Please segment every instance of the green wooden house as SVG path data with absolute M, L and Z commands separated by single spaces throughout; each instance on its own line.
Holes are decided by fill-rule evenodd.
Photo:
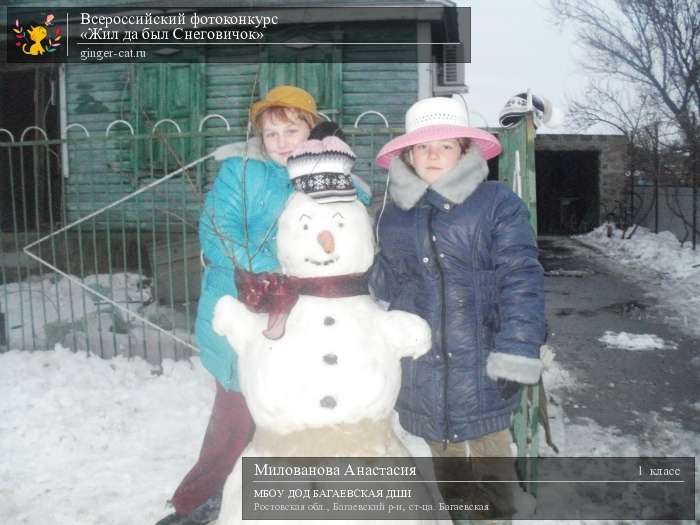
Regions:
M 273 37 L 277 45 L 242 51 L 238 47 L 213 45 L 196 55 L 189 48 L 165 45 L 152 51 L 169 60 L 158 63 L 71 63 L 48 66 L 2 64 L 8 72 L 32 69 L 44 76 L 35 75 L 34 95 L 25 101 L 34 109 L 45 106 L 55 114 L 55 132 L 61 142 L 50 147 L 60 162 L 59 166 L 40 166 L 37 186 L 60 188 L 60 207 L 38 205 L 36 223 L 71 223 L 124 198 L 128 199 L 81 224 L 80 230 L 98 230 L 95 243 L 113 245 L 103 232 L 115 231 L 141 245 L 146 231 L 158 246 L 147 250 L 151 260 L 132 268 L 154 274 L 163 261 L 172 262 L 173 245 L 196 243 L 196 225 L 203 198 L 220 165 L 212 158 L 164 182 L 162 177 L 207 155 L 221 145 L 245 139 L 247 128 L 247 112 L 250 104 L 276 85 L 287 83 L 301 86 L 315 95 L 321 113 L 344 127 L 358 156 L 355 172 L 370 182 L 380 198 L 387 174 L 374 166 L 373 158 L 380 147 L 403 128 L 404 111 L 419 98 L 466 91 L 463 62 L 466 57 L 442 56 L 444 48 L 430 42 L 468 40 L 464 9 L 458 10 L 452 2 L 440 0 L 409 0 L 397 7 L 389 0 L 371 1 L 308 0 L 294 5 L 325 8 L 310 27 L 289 23 L 276 30 Z M 207 7 L 207 14 L 214 17 L 233 7 L 264 7 L 284 20 L 303 20 L 304 13 L 280 0 L 219 3 L 219 7 Z M 182 8 L 166 8 L 150 2 L 125 2 L 162 14 L 182 12 Z M 38 1 L 9 0 L 9 7 L 48 9 Z M 71 6 L 72 2 L 60 1 L 50 7 L 59 21 L 61 5 Z M 128 258 L 118 254 L 112 258 L 129 266 Z M 131 198 L 132 193 L 153 184 L 153 188 Z M 395 42 L 420 43 L 426 45 L 395 46 Z M 106 0 L 99 0 L 90 6 L 110 6 Z M 20 196 L 26 202 L 38 201 L 28 194 Z M 386 43 L 369 48 L 367 42 Z M 41 126 L 37 110 L 35 124 Z M 41 164 L 41 152 L 34 164 Z
M 326 8 L 326 16 L 314 21 L 313 31 L 301 30 L 290 24 L 275 33 L 275 40 L 283 45 L 267 46 L 257 52 L 239 52 L 234 46 L 208 46 L 205 52 L 193 57 L 189 49 L 169 46 L 154 51 L 168 57 L 169 63 L 90 64 L 70 63 L 59 66 L 56 82 L 59 96 L 58 125 L 62 139 L 68 139 L 61 152 L 61 169 L 65 187 L 64 206 L 69 222 L 111 203 L 149 182 L 209 152 L 220 144 L 245 139 L 249 104 L 276 85 L 287 83 L 305 88 L 317 98 L 320 111 L 346 128 L 402 128 L 404 111 L 419 98 L 465 91 L 463 64 L 442 65 L 441 49 L 428 46 L 394 46 L 393 42 L 433 42 L 440 38 L 465 38 L 467 20 L 458 25 L 459 13 L 452 2 L 436 0 L 402 2 L 399 8 L 377 10 L 396 3 L 388 1 L 359 2 L 311 0 L 294 4 Z M 174 180 L 169 189 L 165 183 L 161 189 L 126 203 L 114 220 L 138 224 L 151 219 L 153 204 L 165 194 L 181 194 L 180 183 Z M 372 163 L 375 151 L 391 136 L 358 131 L 351 136 L 359 159 L 356 171 L 381 185 Z M 208 14 L 226 13 L 227 6 L 268 7 L 283 20 L 288 2 L 270 0 L 222 3 Z M 205 191 L 217 167 L 213 161 L 201 167 L 196 176 L 198 190 Z M 176 197 L 176 202 L 196 214 L 201 196 L 192 193 Z M 383 61 L 377 63 L 377 46 L 370 52 L 362 42 L 386 42 Z M 39 2 L 10 0 L 9 6 L 46 8 Z M 60 7 L 73 2 L 55 2 L 51 7 L 59 17 Z M 99 0 L 90 6 L 110 6 L 109 1 Z M 139 9 L 149 9 L 149 3 L 138 2 Z M 350 35 L 360 44 L 347 44 Z M 171 62 L 181 55 L 184 62 Z M 333 41 L 338 45 L 319 45 Z
M 397 46 L 394 42 L 468 42 L 468 12 L 445 0 L 409 0 L 394 8 L 377 11 L 382 6 L 395 6 L 394 1 L 352 2 L 333 0 L 306 0 L 305 7 L 355 6 L 350 9 L 325 9 L 325 15 L 314 21 L 313 31 L 302 30 L 290 23 L 275 34 L 276 46 L 264 46 L 253 52 L 230 46 L 210 46 L 194 57 L 188 49 L 165 45 L 154 50 L 170 60 L 159 63 L 71 63 L 49 66 L 1 64 L 8 73 L 34 69 L 34 89 L 24 89 L 38 125 L 39 107 L 56 112 L 55 143 L 44 169 L 35 169 L 36 188 L 52 187 L 62 196 L 43 206 L 49 190 L 39 198 L 22 194 L 25 203 L 38 203 L 35 216 L 52 230 L 55 223 L 68 224 L 123 199 L 128 199 L 82 224 L 81 229 L 121 232 L 123 239 L 148 230 L 159 244 L 164 230 L 169 264 L 173 253 L 171 238 L 196 238 L 196 225 L 202 200 L 220 165 L 213 158 L 159 184 L 164 176 L 213 152 L 220 145 L 245 139 L 249 104 L 277 85 L 288 82 L 305 88 L 315 95 L 321 112 L 344 127 L 359 158 L 354 171 L 372 184 L 380 205 L 387 174 L 374 166 L 373 159 L 379 148 L 402 129 L 405 110 L 419 98 L 466 92 L 463 57 L 441 55 L 447 48 L 437 45 Z M 525 132 L 496 130 L 505 146 L 503 155 L 491 163 L 492 178 L 498 178 L 510 185 L 517 169 L 534 172 L 533 137 Z M 291 12 L 299 17 L 299 10 L 290 10 L 282 0 L 258 0 L 223 4 L 206 11 L 212 17 L 233 6 L 264 7 L 281 16 Z M 535 205 L 534 176 L 525 177 L 522 194 L 532 211 Z M 154 9 L 160 13 L 179 12 L 183 8 L 162 8 L 153 3 L 133 2 L 142 10 Z M 46 8 L 38 1 L 10 0 L 8 6 Z M 167 257 L 162 256 L 136 268 L 153 271 Z M 72 3 L 65 1 L 50 6 L 60 19 L 60 6 Z M 366 42 L 387 43 L 369 51 Z M 132 193 L 150 186 L 154 187 L 132 198 Z M 61 162 L 51 170 L 53 157 Z M 34 155 L 35 166 L 44 154 Z M 173 58 L 182 56 L 183 62 L 172 62 Z M 110 5 L 101 0 L 92 5 Z

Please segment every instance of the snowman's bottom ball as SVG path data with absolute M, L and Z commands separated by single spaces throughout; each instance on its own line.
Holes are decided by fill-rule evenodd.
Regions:
M 253 446 L 267 455 L 278 457 L 405 457 L 410 454 L 394 433 L 390 418 L 377 421 L 365 419 L 353 424 L 340 424 L 323 427 L 307 429 L 283 434 L 275 430 L 258 426 L 252 441 Z

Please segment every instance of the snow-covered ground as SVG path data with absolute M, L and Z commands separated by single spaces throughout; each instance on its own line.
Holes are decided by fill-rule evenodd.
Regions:
M 656 271 L 675 280 L 688 279 L 688 283 L 694 282 L 700 290 L 700 251 L 693 251 L 689 240 L 682 247 L 678 240 L 671 232 L 663 231 L 656 234 L 647 228 L 639 226 L 630 238 L 622 239 L 622 229 L 613 229 L 611 237 L 607 237 L 607 226 L 603 225 L 585 235 L 576 236 L 577 239 L 590 243 L 600 248 L 608 255 L 624 265 L 632 265 L 637 264 Z M 624 234 L 627 238 L 632 232 L 628 229 Z
M 33 338 L 39 348 L 52 347 L 69 332 L 78 330 L 82 332 L 101 330 L 117 334 L 123 330 L 113 329 L 112 312 L 116 310 L 101 300 L 98 296 L 82 290 L 77 284 L 57 274 L 52 273 L 41 276 L 33 276 L 25 281 L 0 285 L 0 307 L 6 316 L 7 334 L 10 348 L 33 348 Z M 145 280 L 135 273 L 117 273 L 111 274 L 90 275 L 80 282 L 87 288 L 111 298 L 131 311 L 137 311 L 139 307 L 151 299 L 151 290 Z M 8 305 L 3 304 L 7 296 Z M 101 318 L 98 326 L 97 317 Z M 102 327 L 102 322 L 108 323 Z
M 0 476 L 0 517 L 2 523 L 15 524 L 97 525 L 152 524 L 167 513 L 166 502 L 176 485 L 195 460 L 203 435 L 214 394 L 213 381 L 195 357 L 192 363 L 166 361 L 162 375 L 153 375 L 151 366 L 140 359 L 129 360 L 121 356 L 107 360 L 58 347 L 53 351 L 13 351 L 0 355 Z M 662 414 L 651 414 L 648 431 L 641 435 L 623 435 L 613 428 L 603 428 L 591 421 L 573 423 L 564 417 L 559 405 L 549 404 L 554 441 L 559 447 L 561 456 L 699 456 L 698 436 L 664 420 Z M 554 362 L 544 377 L 552 395 L 556 396 L 557 389 L 572 382 L 570 374 Z M 412 452 L 417 455 L 429 455 L 423 443 L 402 434 Z
M 82 280 L 73 275 L 70 279 L 54 273 L 33 276 L 25 281 L 0 285 L 0 310 L 4 315 L 7 345 L 11 349 L 37 349 L 52 348 L 57 344 L 74 349 L 87 349 L 103 357 L 140 355 L 152 363 L 160 363 L 162 357 L 177 358 L 191 354 L 191 349 L 184 345 L 181 341 L 189 342 L 193 316 L 158 304 L 153 298 L 149 280 L 141 275 L 127 272 L 123 273 L 88 275 Z M 172 333 L 181 340 L 176 342 L 163 331 Z M 121 308 L 116 307 L 95 294 L 108 298 Z M 144 323 L 143 319 L 152 322 L 154 326 Z
M 113 525 L 152 524 L 169 511 L 165 502 L 197 456 L 214 396 L 214 382 L 195 356 L 189 361 L 165 361 L 161 374 L 143 359 L 130 359 L 120 356 L 107 360 L 58 346 L 52 351 L 10 351 L 0 356 L 0 524 Z M 566 417 L 559 402 L 549 405 L 554 442 L 560 447 L 560 456 L 693 456 L 700 459 L 700 437 L 665 419 L 662 413 L 647 414 L 648 427 L 641 434 L 625 435 L 615 428 L 603 428 L 591 420 L 572 422 Z M 641 230 L 631 240 L 609 239 L 602 228 L 580 239 L 594 245 L 621 265 L 654 271 L 660 285 L 655 289 L 668 294 L 666 301 L 677 306 L 676 315 L 690 319 L 700 319 L 700 266 L 700 254 L 681 249 L 665 233 L 657 236 Z M 607 334 L 610 351 L 631 351 L 613 343 L 629 343 L 636 350 L 673 352 L 672 341 L 659 341 L 654 334 Z M 556 401 L 565 387 L 570 396 L 577 379 L 555 360 L 544 374 L 549 393 Z M 413 454 L 427 455 L 425 445 L 403 434 Z M 114 296 L 128 296 L 129 283 L 125 281 L 125 291 L 113 291 Z M 693 360 L 700 376 L 700 358 Z M 696 493 L 696 509 L 700 509 L 700 500 Z M 543 453 L 552 455 L 543 442 Z M 675 290 L 678 303 L 671 302 Z M 700 418 L 700 402 L 695 405 Z
M 162 375 L 153 375 L 152 366 L 140 358 L 130 359 L 119 356 L 109 360 L 57 347 L 55 351 L 12 351 L 0 355 L 0 507 L 0 524 L 108 525 L 151 524 L 167 513 L 165 504 L 176 484 L 196 459 L 213 401 L 214 385 L 208 373 L 197 363 L 166 361 Z
M 665 349 L 667 348 L 672 349 L 677 348 L 677 343 L 670 341 L 666 341 L 656 335 L 650 334 L 632 334 L 625 332 L 616 333 L 611 331 L 606 331 L 603 336 L 597 340 L 604 343 L 608 348 L 619 348 L 627 350 L 634 350 L 641 351 L 648 350 Z
M 665 320 L 696 336 L 700 336 L 700 257 L 700 245 L 696 251 L 692 251 L 690 242 L 686 242 L 683 247 L 672 233 L 666 231 L 655 234 L 645 227 L 638 227 L 631 239 L 622 239 L 622 230 L 614 229 L 611 237 L 607 237 L 607 227 L 603 225 L 590 233 L 574 237 L 579 241 L 600 250 L 615 263 L 627 268 L 626 276 L 644 286 L 658 303 L 659 310 L 664 313 Z

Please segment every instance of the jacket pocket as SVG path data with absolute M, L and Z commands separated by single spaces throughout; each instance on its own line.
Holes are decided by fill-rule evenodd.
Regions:
M 493 302 L 487 306 L 488 312 L 485 318 L 485 323 L 488 328 L 495 333 L 499 332 L 501 328 L 500 309 L 498 303 Z
M 482 314 L 482 320 L 484 327 L 493 332 L 500 332 L 500 313 L 497 280 L 497 275 L 495 271 L 488 270 L 475 272 L 475 279 L 477 288 L 478 300 Z

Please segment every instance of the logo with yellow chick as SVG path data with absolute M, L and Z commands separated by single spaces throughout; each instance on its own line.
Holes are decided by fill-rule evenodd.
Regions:
M 12 29 L 15 34 L 16 40 L 15 44 L 23 54 L 34 56 L 40 56 L 49 53 L 55 52 L 57 48 L 61 45 L 62 36 L 60 27 L 55 26 L 52 35 L 50 29 L 53 25 L 54 15 L 49 13 L 43 23 L 38 25 L 31 25 L 26 29 L 21 25 L 20 20 L 16 18 L 15 25 Z

